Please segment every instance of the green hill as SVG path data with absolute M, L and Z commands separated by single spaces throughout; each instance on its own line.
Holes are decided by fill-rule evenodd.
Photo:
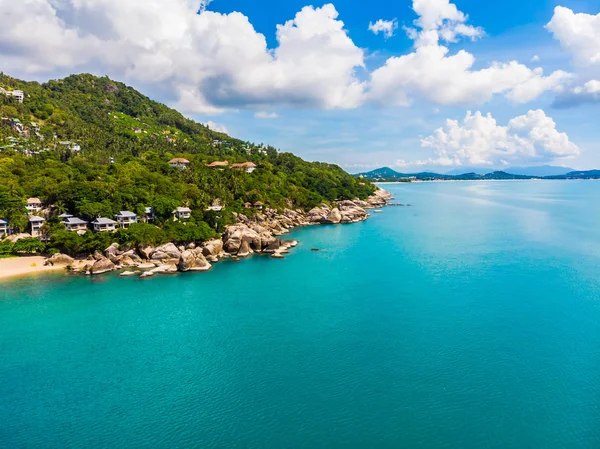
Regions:
M 0 89 L 25 91 L 25 98 L 22 104 L 10 96 L 0 95 L 0 217 L 5 218 L 18 230 L 26 229 L 27 217 L 23 212 L 24 199 L 37 196 L 47 205 L 53 205 L 56 212 L 68 212 L 89 222 L 99 216 L 112 217 L 122 209 L 140 213 L 147 207 L 154 207 L 158 224 L 167 223 L 175 206 L 188 206 L 193 210 L 192 222 L 220 229 L 233 219 L 233 212 L 244 212 L 243 203 L 259 201 L 276 209 L 288 207 L 305 209 L 338 199 L 365 198 L 374 191 L 374 186 L 367 181 L 354 178 L 336 165 L 307 162 L 289 153 L 280 153 L 274 148 L 242 141 L 212 130 L 118 82 L 85 74 L 45 83 L 25 82 L 0 73 Z M 253 173 L 232 169 L 214 170 L 205 165 L 218 160 L 226 160 L 230 163 L 252 162 L 258 166 Z M 187 170 L 172 168 L 167 162 L 176 156 L 191 161 Z M 206 210 L 217 197 L 227 208 L 218 214 Z

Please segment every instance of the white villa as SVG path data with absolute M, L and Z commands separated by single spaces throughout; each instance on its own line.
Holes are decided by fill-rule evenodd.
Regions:
M 170 166 L 174 168 L 178 168 L 182 170 L 187 168 L 190 163 L 189 161 L 183 158 L 173 158 L 168 162 Z
M 41 234 L 41 228 L 46 220 L 42 217 L 36 216 L 30 216 L 29 220 L 31 228 L 31 233 L 32 237 L 39 237 Z
M 117 222 L 108 218 L 100 217 L 93 221 L 92 224 L 96 232 L 112 232 L 116 230 Z
M 76 217 L 72 217 L 65 218 L 63 221 L 67 230 L 76 232 L 81 233 L 85 233 L 87 229 L 88 222 L 87 222 Z
M 16 99 L 19 103 L 23 103 L 24 101 L 25 95 L 23 91 L 19 90 L 9 91 L 2 88 L 0 88 L 0 93 L 7 96 L 11 96 Z
M 0 236 L 4 236 L 8 235 L 9 228 L 8 227 L 8 223 L 6 220 L 0 219 Z
M 147 223 L 152 222 L 156 219 L 155 214 L 153 207 L 147 207 L 145 208 L 144 219 Z
M 174 219 L 179 220 L 186 220 L 190 218 L 191 216 L 191 209 L 187 207 L 179 207 L 172 212 Z
M 41 211 L 42 207 L 42 203 L 40 199 L 36 198 L 28 198 L 26 208 L 29 213 L 33 213 Z
M 134 213 L 129 211 L 120 211 L 116 216 L 117 222 L 121 228 L 126 229 L 131 225 L 129 224 L 137 223 L 137 214 Z
M 72 215 L 68 213 L 64 213 L 58 216 L 59 219 L 61 219 L 61 222 L 65 223 L 68 219 L 73 218 L 73 215 Z

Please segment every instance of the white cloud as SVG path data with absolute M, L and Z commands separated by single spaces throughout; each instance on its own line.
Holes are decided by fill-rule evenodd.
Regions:
M 594 15 L 582 13 L 574 13 L 571 9 L 561 6 L 557 6 L 554 11 L 554 15 L 546 27 L 560 43 L 565 50 L 570 53 L 576 63 L 582 66 L 600 65 L 600 14 Z
M 279 118 L 279 115 L 276 113 L 274 112 L 260 111 L 255 113 L 255 118 L 266 119 L 274 119 Z
M 540 61 L 540 57 L 538 55 L 534 55 L 531 60 L 531 62 L 538 62 Z
M 361 104 L 364 86 L 355 76 L 355 68 L 364 66 L 364 53 L 349 38 L 334 6 L 329 3 L 321 8 L 305 7 L 293 19 L 277 27 L 277 48 L 268 49 L 265 36 L 256 32 L 246 16 L 240 13 L 221 14 L 205 10 L 208 2 L 204 0 L 198 9 L 198 0 L 32 0 L 24 1 L 0 0 L 0 10 L 5 12 L 0 30 L 0 55 L 4 72 L 43 75 L 87 70 L 102 74 L 107 73 L 128 81 L 158 86 L 177 99 L 186 112 L 215 112 L 222 108 L 255 107 L 262 105 L 282 104 L 302 107 L 351 108 Z
M 222 133 L 229 134 L 229 132 L 226 126 L 212 121 L 208 121 L 206 124 L 211 130 Z
M 377 34 L 382 33 L 385 39 L 387 39 L 393 36 L 395 32 L 398 27 L 397 19 L 395 19 L 388 21 L 382 19 L 378 19 L 375 23 L 371 22 L 370 21 L 368 29 L 377 35 Z
M 578 146 L 571 142 L 567 134 L 558 132 L 554 121 L 541 110 L 530 110 L 527 114 L 514 118 L 505 126 L 498 125 L 491 114 L 484 115 L 479 112 L 473 114 L 469 111 L 461 124 L 456 120 L 447 120 L 445 129 L 440 127 L 430 136 L 422 140 L 422 147 L 434 149 L 437 159 L 428 159 L 427 163 L 443 165 L 488 165 L 492 166 L 519 163 L 538 163 L 549 162 L 559 158 L 567 158 L 577 156 L 580 152 Z
M 384 65 L 373 72 L 369 97 L 373 101 L 404 106 L 410 105 L 415 94 L 432 102 L 443 105 L 465 105 L 480 104 L 490 100 L 495 94 L 502 94 L 515 103 L 523 103 L 533 100 L 547 90 L 559 90 L 571 74 L 557 70 L 549 76 L 544 76 L 541 68 L 531 69 L 517 61 L 503 62 L 494 62 L 487 68 L 474 71 L 475 57 L 463 49 L 451 55 L 449 48 L 440 44 L 440 41 L 455 42 L 462 36 L 473 40 L 483 36 L 483 30 L 466 24 L 468 17 L 447 0 L 413 0 L 413 9 L 420 16 L 414 23 L 417 28 L 407 28 L 408 35 L 415 41 L 415 51 L 402 56 L 389 58 Z
M 576 86 L 562 92 L 556 99 L 554 105 L 558 107 L 569 107 L 578 105 L 584 103 L 600 103 L 600 80 L 590 80 L 581 85 Z

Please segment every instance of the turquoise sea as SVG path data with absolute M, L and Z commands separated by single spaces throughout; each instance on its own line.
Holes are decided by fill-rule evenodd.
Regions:
M 410 207 L 390 207 L 361 224 L 304 228 L 293 233 L 301 243 L 285 261 L 258 256 L 244 261 L 219 263 L 211 272 L 141 280 L 111 275 L 94 279 L 55 274 L 0 283 L 0 448 L 53 448 L 180 447 L 217 448 L 600 448 L 600 181 L 517 181 L 511 182 L 435 183 L 384 186 Z

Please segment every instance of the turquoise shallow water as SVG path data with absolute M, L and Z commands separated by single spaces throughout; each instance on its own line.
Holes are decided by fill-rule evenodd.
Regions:
M 91 278 L 57 275 L 0 283 L 0 447 L 19 447 L 386 448 L 600 448 L 600 182 L 552 182 L 439 183 L 385 186 L 410 207 L 391 207 L 362 224 L 301 229 L 294 234 L 302 242 L 285 261 L 257 257 L 237 263 L 219 263 L 212 272 L 147 279 Z

